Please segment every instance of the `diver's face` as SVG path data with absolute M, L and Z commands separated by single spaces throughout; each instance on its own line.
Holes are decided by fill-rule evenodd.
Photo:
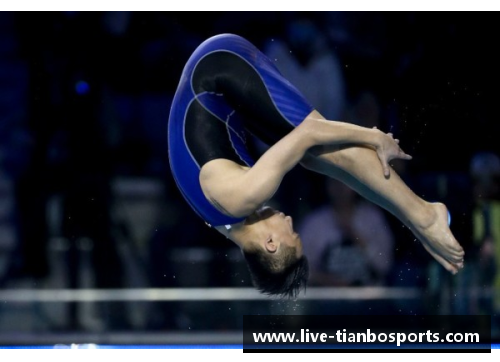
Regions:
M 285 245 L 297 248 L 297 257 L 302 256 L 302 246 L 300 236 L 293 230 L 293 221 L 291 217 L 287 216 L 283 213 L 269 207 L 265 207 L 258 210 L 245 221 L 250 229 L 248 237 L 253 241 L 266 250 L 271 253 L 279 252 L 280 246 Z

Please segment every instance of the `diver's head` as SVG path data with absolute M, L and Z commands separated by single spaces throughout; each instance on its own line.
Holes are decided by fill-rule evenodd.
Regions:
M 293 229 L 293 221 L 291 217 L 269 207 L 265 207 L 258 210 L 248 217 L 239 230 L 235 230 L 235 241 L 241 248 L 248 265 L 254 286 L 262 293 L 294 298 L 298 295 L 301 289 L 305 289 L 308 276 L 308 262 L 302 251 L 302 245 L 300 237 Z

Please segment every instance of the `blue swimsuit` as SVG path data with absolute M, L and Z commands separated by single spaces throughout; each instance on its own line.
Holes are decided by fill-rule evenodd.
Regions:
M 313 108 L 296 89 L 279 72 L 270 59 L 244 38 L 229 33 L 210 38 L 202 43 L 192 54 L 183 71 L 171 108 L 168 127 L 169 157 L 172 172 L 178 187 L 186 200 L 200 217 L 211 226 L 230 225 L 245 220 L 228 216 L 212 204 L 204 195 L 201 188 L 199 178 L 201 167 L 211 160 L 222 158 L 250 167 L 256 162 L 250 151 L 247 142 L 249 132 L 269 145 L 273 145 L 298 125 L 312 112 Z

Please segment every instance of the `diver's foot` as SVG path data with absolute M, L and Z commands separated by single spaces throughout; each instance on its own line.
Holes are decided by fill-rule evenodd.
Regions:
M 427 203 L 427 213 L 425 217 L 419 225 L 414 225 L 410 227 L 413 232 L 422 243 L 425 249 L 446 269 L 455 275 L 463 266 L 464 251 L 451 232 L 448 223 L 448 212 L 446 206 L 441 203 Z

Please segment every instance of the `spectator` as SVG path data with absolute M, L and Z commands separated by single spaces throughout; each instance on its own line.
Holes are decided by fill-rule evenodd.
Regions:
M 311 20 L 299 18 L 291 22 L 287 27 L 285 39 L 281 40 L 277 38 L 269 41 L 264 51 L 270 59 L 274 59 L 279 70 L 293 85 L 297 87 L 318 111 L 327 119 L 342 119 L 345 105 L 345 87 L 342 69 L 339 58 L 328 45 L 327 39 Z
M 473 240 L 477 248 L 478 256 L 478 284 L 480 287 L 493 286 L 493 290 L 500 290 L 500 197 L 500 159 L 497 154 L 486 152 L 476 153 L 471 162 L 471 166 L 470 170 L 474 185 L 473 190 L 475 203 L 472 216 L 473 236 Z M 493 300 L 493 311 L 488 307 L 486 311 L 488 313 L 500 312 L 500 295 L 494 293 Z
M 299 233 L 303 241 L 304 252 L 309 259 L 311 272 L 310 283 L 317 285 L 342 286 L 365 285 L 380 285 L 384 283 L 393 262 L 393 236 L 381 210 L 373 205 L 361 200 L 353 190 L 339 181 L 328 179 L 326 185 L 326 190 L 330 203 L 313 212 L 305 218 L 299 229 Z

